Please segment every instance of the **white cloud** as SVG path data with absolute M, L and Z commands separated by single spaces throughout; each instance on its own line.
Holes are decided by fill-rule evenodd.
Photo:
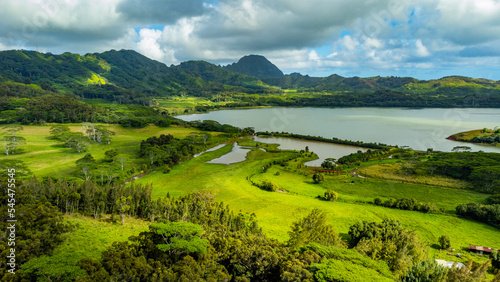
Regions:
M 415 52 L 416 56 L 421 57 L 426 57 L 430 55 L 430 53 L 426 47 L 426 45 L 425 47 L 420 39 L 418 39 L 415 43 Z
M 162 62 L 164 58 L 164 54 L 158 42 L 162 35 L 162 31 L 153 29 L 141 29 L 139 32 L 139 41 L 137 44 L 138 51 L 148 57 Z
M 343 37 L 342 41 L 344 46 L 349 50 L 354 50 L 357 46 L 359 43 L 350 36 L 348 35 L 347 35 Z
M 260 54 L 269 58 L 281 68 L 287 71 L 297 71 L 313 73 L 318 70 L 340 67 L 345 70 L 369 69 L 375 72 L 379 70 L 395 70 L 411 67 L 421 68 L 432 64 L 434 68 L 449 69 L 471 65 L 488 67 L 493 62 L 497 68 L 500 56 L 497 51 L 500 38 L 500 0 L 401 0 L 360 1 L 352 0 L 315 0 L 305 1 L 283 0 L 222 0 L 205 2 L 200 0 L 22 0 L 13 1 L 0 0 L 0 49 L 17 48 L 39 49 L 57 53 L 68 51 L 83 53 L 104 51 L 110 49 L 134 49 L 152 58 L 170 64 L 193 59 L 200 59 L 220 63 L 230 63 L 247 54 Z M 324 53 L 327 48 L 332 50 L 331 54 Z M 489 56 L 484 60 L 478 58 L 482 56 Z

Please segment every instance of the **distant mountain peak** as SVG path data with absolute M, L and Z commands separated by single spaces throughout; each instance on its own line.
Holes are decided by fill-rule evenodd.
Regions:
M 248 55 L 243 57 L 236 63 L 231 64 L 224 67 L 228 70 L 256 77 L 261 79 L 266 78 L 281 77 L 285 74 L 276 66 L 263 56 L 259 55 Z

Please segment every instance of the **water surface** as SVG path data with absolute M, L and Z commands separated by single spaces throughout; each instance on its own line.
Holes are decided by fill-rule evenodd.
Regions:
M 295 139 L 291 138 L 275 137 L 254 137 L 254 141 L 265 143 L 276 143 L 280 144 L 279 149 L 286 150 L 298 150 L 296 151 L 305 150 L 306 145 L 310 151 L 315 153 L 318 155 L 319 159 L 311 161 L 305 163 L 305 165 L 310 166 L 321 166 L 322 162 L 327 158 L 333 158 L 337 159 L 337 160 L 343 156 L 355 153 L 359 150 L 366 151 L 367 149 L 358 147 L 345 145 L 321 142 Z
M 249 149 L 245 149 L 240 146 L 234 143 L 232 151 L 218 158 L 211 160 L 206 163 L 223 164 L 230 164 L 240 162 L 245 160 L 247 153 L 251 150 Z
M 321 136 L 327 138 L 334 137 L 347 140 L 382 143 L 391 145 L 406 146 L 419 150 L 431 149 L 451 152 L 452 147 L 465 145 L 470 147 L 475 151 L 480 150 L 494 152 L 500 152 L 500 147 L 489 146 L 458 142 L 444 139 L 447 137 L 459 132 L 483 128 L 493 128 L 500 125 L 500 109 L 478 109 L 474 108 L 456 109 L 444 109 L 436 108 L 418 109 L 396 108 L 319 108 L 305 107 L 303 108 L 269 108 L 215 111 L 204 114 L 185 115 L 177 117 L 187 121 L 200 120 L 214 120 L 224 124 L 229 124 L 240 127 L 253 127 L 258 131 L 290 132 L 304 135 Z

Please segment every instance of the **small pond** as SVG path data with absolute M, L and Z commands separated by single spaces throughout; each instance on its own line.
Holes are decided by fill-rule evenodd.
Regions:
M 207 163 L 220 164 L 231 164 L 240 162 L 245 160 L 247 153 L 251 150 L 249 149 L 245 149 L 237 144 L 234 144 L 233 147 L 232 151 L 220 157 L 207 162 Z
M 298 150 L 296 151 L 305 150 L 306 145 L 309 149 L 309 151 L 316 153 L 318 155 L 319 159 L 304 163 L 309 166 L 321 166 L 322 162 L 327 158 L 333 158 L 338 159 L 342 157 L 350 154 L 355 153 L 360 150 L 364 152 L 368 149 L 359 147 L 353 146 L 329 143 L 322 142 L 279 137 L 254 137 L 254 141 L 265 143 L 274 144 L 280 144 L 279 149 L 286 150 Z

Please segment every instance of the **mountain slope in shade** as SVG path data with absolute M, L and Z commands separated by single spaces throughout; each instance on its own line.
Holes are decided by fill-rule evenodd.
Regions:
M 281 77 L 285 74 L 276 66 L 264 57 L 259 55 L 250 55 L 242 57 L 237 63 L 235 63 L 224 67 L 228 70 L 256 77 L 261 79 L 266 78 Z

